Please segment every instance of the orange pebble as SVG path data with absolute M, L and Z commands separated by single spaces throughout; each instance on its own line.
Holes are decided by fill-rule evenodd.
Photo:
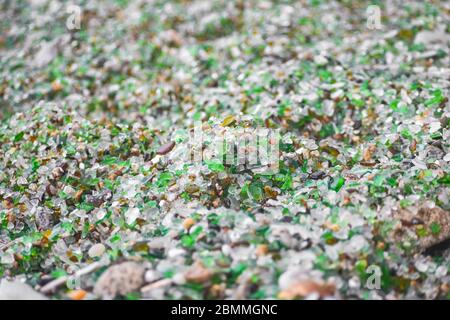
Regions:
M 87 292 L 81 289 L 77 290 L 73 290 L 67 293 L 67 295 L 70 299 L 75 300 L 82 300 L 86 297 L 87 293 Z
M 183 222 L 182 224 L 185 229 L 188 230 L 195 224 L 195 221 L 191 218 L 186 218 Z
M 62 90 L 63 88 L 62 84 L 57 80 L 56 80 L 51 83 L 52 90 L 57 92 Z
M 269 249 L 267 245 L 263 244 L 261 245 L 259 245 L 256 249 L 256 255 L 258 256 L 262 256 L 266 255 L 269 251 Z

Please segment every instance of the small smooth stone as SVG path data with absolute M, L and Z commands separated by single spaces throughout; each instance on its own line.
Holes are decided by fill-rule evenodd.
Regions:
M 163 145 L 158 149 L 157 154 L 162 155 L 168 154 L 175 146 L 175 142 L 170 142 L 168 143 Z
M 103 256 L 102 255 L 105 253 L 106 249 L 104 245 L 102 244 L 95 244 L 89 249 L 88 254 L 91 258 Z
M 17 281 L 12 281 L 2 280 L 0 284 L 0 300 L 48 300 L 45 296 L 40 293 L 36 291 L 30 286 L 28 284 Z
M 144 283 L 145 268 L 141 265 L 135 262 L 129 261 L 109 267 L 100 277 L 97 281 L 93 289 L 94 294 L 104 299 L 112 299 L 118 296 L 123 296 L 127 294 L 138 290 Z

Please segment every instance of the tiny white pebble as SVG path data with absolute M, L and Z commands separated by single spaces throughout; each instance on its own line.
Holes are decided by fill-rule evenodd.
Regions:
M 328 60 L 323 56 L 322 55 L 314 57 L 314 62 L 318 65 L 323 65 L 327 64 Z
M 178 273 L 174 275 L 172 280 L 173 280 L 175 284 L 180 285 L 182 285 L 186 283 L 186 281 L 185 277 L 182 273 Z
M 429 132 L 432 133 L 437 132 L 441 127 L 441 126 L 440 122 L 436 121 L 437 122 L 432 122 L 430 125 L 430 127 Z
M 447 273 L 447 268 L 445 266 L 441 266 L 436 269 L 435 274 L 438 277 L 444 277 Z
M 148 284 L 149 283 L 153 282 L 159 279 L 158 273 L 156 271 L 152 270 L 147 270 L 145 274 L 145 280 Z
M 135 221 L 140 215 L 140 210 L 137 208 L 129 208 L 125 214 L 126 221 L 129 225 L 135 222 Z
M 106 249 L 104 245 L 99 243 L 100 244 L 95 244 L 89 249 L 88 254 L 91 258 L 98 257 L 103 255 Z
M 443 160 L 447 162 L 450 162 L 450 153 L 448 153 L 444 156 Z

